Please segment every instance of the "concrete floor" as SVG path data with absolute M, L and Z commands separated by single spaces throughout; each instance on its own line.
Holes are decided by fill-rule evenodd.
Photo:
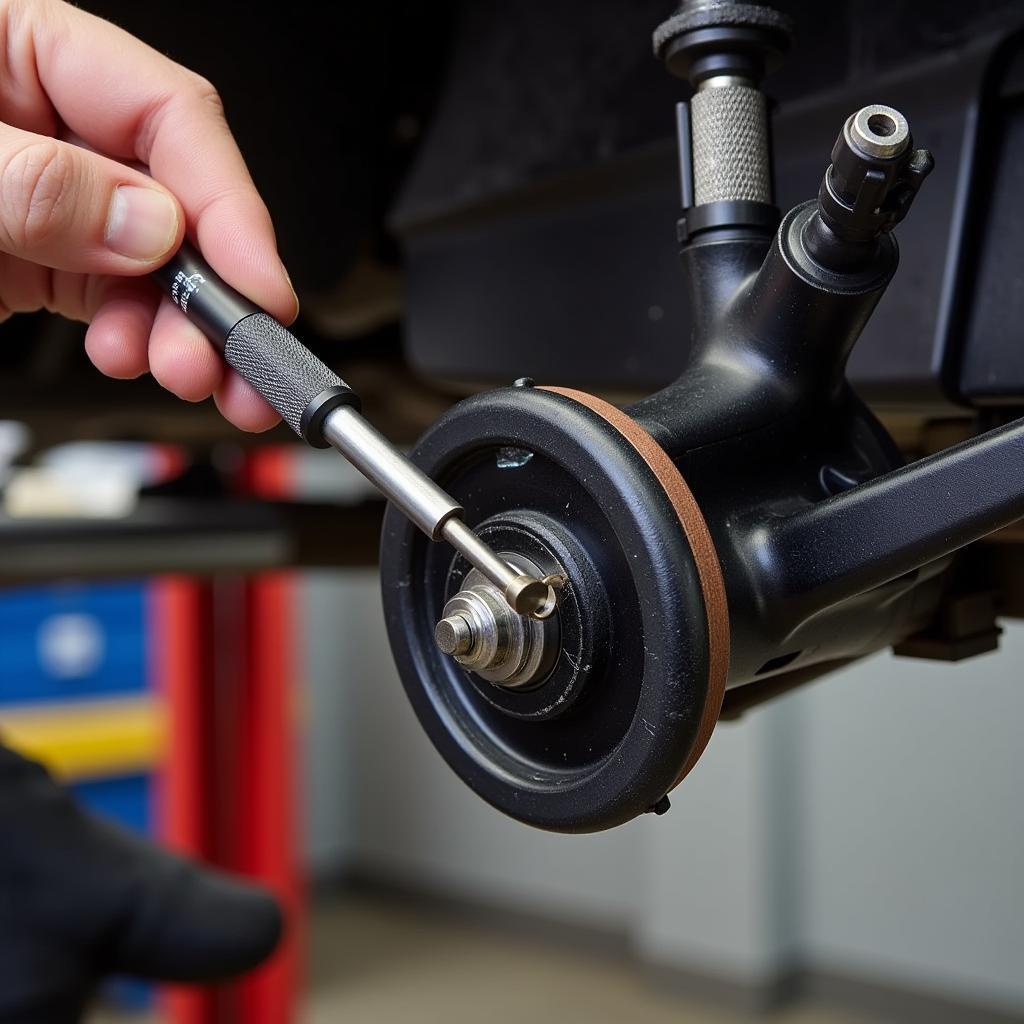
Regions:
M 302 1019 L 303 1024 L 339 1024 L 343 1022 L 386 1024 L 546 1024 L 733 1024 L 750 1017 L 696 1002 L 651 982 L 636 966 L 605 953 L 582 952 L 501 933 L 486 926 L 400 907 L 392 901 L 347 900 L 317 914 L 311 943 L 310 994 Z M 806 1006 L 771 1015 L 771 1024 L 873 1024 L 866 1019 Z M 94 1015 L 88 1024 L 153 1024 L 154 1017 Z

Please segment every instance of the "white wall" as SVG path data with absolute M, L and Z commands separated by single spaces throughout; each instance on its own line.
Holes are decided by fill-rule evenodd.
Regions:
M 675 965 L 753 983 L 766 982 L 793 962 L 795 936 L 788 868 L 778 838 L 789 836 L 788 796 L 780 790 L 772 758 L 780 740 L 778 711 L 772 708 L 741 723 L 722 725 L 695 770 L 671 796 L 672 808 L 663 817 L 643 819 L 645 882 L 634 932 L 637 948 L 649 961 L 668 966 Z
M 817 962 L 927 986 L 939 984 L 954 992 L 1024 1009 L 1024 671 L 1024 626 L 1014 624 L 1005 633 L 1002 652 L 950 667 L 882 657 L 825 681 L 794 701 L 801 735 L 800 848 L 803 860 L 803 944 Z
M 349 662 L 360 659 L 360 622 L 350 612 L 360 597 L 362 575 L 321 572 L 305 574 L 300 587 L 301 603 L 300 621 L 305 634 L 304 663 L 301 667 L 302 699 L 302 765 L 298 775 L 298 803 L 304 810 L 304 850 L 306 863 L 317 876 L 340 873 L 353 856 L 355 788 L 352 775 L 352 736 L 356 725 L 351 707 Z
M 674 796 L 671 812 L 602 835 L 577 837 L 544 834 L 507 820 L 464 788 L 430 746 L 408 706 L 387 652 L 375 572 L 349 573 L 334 610 L 320 609 L 315 642 L 343 652 L 344 671 L 313 682 L 315 750 L 309 774 L 316 794 L 310 809 L 334 808 L 333 829 L 349 832 L 334 845 L 340 854 L 415 884 L 580 922 L 627 930 L 641 954 L 656 962 L 757 982 L 801 958 L 825 968 L 1024 1010 L 1024 752 L 1019 733 L 1024 719 L 1024 626 L 1009 627 L 1002 653 L 951 667 L 879 656 L 752 713 L 741 724 L 722 724 L 703 760 Z

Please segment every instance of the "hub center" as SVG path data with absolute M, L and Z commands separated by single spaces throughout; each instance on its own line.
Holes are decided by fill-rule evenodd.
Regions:
M 499 590 L 474 568 L 466 577 L 462 589 L 445 604 L 441 618 L 435 629 L 435 642 L 442 652 L 452 657 L 463 667 L 495 685 L 510 689 L 524 689 L 540 683 L 548 674 L 556 661 L 560 643 L 560 630 L 557 612 L 542 620 L 527 618 L 512 611 Z M 520 554 L 500 551 L 499 556 L 525 574 L 536 574 L 536 579 L 545 575 L 533 562 Z

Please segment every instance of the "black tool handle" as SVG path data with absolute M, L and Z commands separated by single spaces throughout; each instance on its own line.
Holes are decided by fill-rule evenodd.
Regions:
M 278 321 L 228 286 L 209 266 L 192 246 L 186 242 L 173 258 L 153 275 L 172 300 L 223 354 L 226 361 L 274 407 L 293 430 L 314 447 L 329 447 L 322 430 L 324 421 L 330 411 L 342 405 L 359 407 L 359 399 L 349 386 Z

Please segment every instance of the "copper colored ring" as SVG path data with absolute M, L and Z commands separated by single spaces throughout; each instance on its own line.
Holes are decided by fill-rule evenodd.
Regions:
M 635 421 L 613 405 L 585 392 L 557 387 L 546 387 L 542 389 L 565 397 L 585 406 L 619 432 L 649 467 L 659 482 L 675 511 L 694 558 L 707 617 L 708 649 L 708 676 L 706 694 L 697 736 L 687 758 L 673 784 L 678 785 L 698 761 L 708 743 L 720 716 L 728 674 L 730 643 L 729 615 L 725 585 L 716 551 L 704 517 L 693 495 L 676 466 L 653 438 Z

